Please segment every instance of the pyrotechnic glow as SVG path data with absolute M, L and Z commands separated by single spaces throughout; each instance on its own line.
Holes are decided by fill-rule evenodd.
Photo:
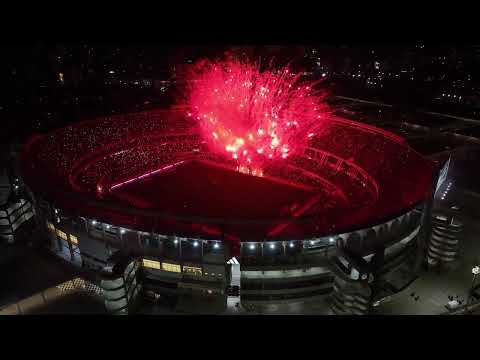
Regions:
M 326 117 L 321 115 L 329 108 L 322 102 L 324 95 L 319 92 L 314 93 L 312 89 L 315 84 L 311 82 L 307 83 L 300 81 L 300 75 L 293 75 L 287 67 L 277 70 L 272 69 L 260 72 L 256 65 L 232 60 L 227 60 L 220 62 L 202 61 L 196 65 L 190 76 L 188 98 L 189 111 L 187 115 L 198 121 L 202 135 L 213 150 L 227 155 L 235 160 L 243 173 L 261 174 L 267 161 L 285 159 L 306 143 L 324 123 Z

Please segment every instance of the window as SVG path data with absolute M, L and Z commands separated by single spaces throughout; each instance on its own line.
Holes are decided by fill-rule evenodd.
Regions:
M 150 247 L 153 248 L 159 248 L 159 240 L 157 238 L 153 237 L 154 238 L 149 238 L 148 241 Z
M 58 229 L 56 231 L 57 236 L 64 240 L 68 240 L 67 235 L 66 233 Z
M 78 245 L 78 238 L 75 236 L 71 234 L 69 235 L 70 241 L 71 243 L 77 245 Z
M 202 269 L 198 267 L 187 266 L 183 266 L 183 272 L 189 274 L 198 276 L 202 276 Z
M 181 272 L 181 268 L 180 265 L 176 264 L 169 263 L 163 262 L 162 265 L 162 270 L 171 272 L 175 272 L 179 273 Z
M 51 223 L 47 221 L 47 227 L 50 231 L 55 232 L 55 226 Z
M 147 259 L 143 259 L 142 262 L 144 267 L 156 269 L 160 269 L 160 262 L 158 261 L 151 260 Z

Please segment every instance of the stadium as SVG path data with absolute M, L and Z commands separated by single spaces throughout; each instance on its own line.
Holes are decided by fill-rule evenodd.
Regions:
M 93 273 L 104 295 L 106 308 L 115 313 L 132 313 L 137 305 L 146 299 L 188 297 L 195 301 L 226 305 L 234 297 L 247 309 L 265 303 L 327 298 L 333 311 L 340 314 L 367 314 L 374 303 L 402 286 L 393 286 L 392 274 L 407 267 L 413 275 L 422 253 L 422 233 L 428 228 L 427 219 L 435 180 L 433 164 L 409 147 L 403 139 L 382 129 L 332 116 L 327 127 L 311 136 L 304 148 L 281 162 L 273 162 L 258 172 L 243 168 L 230 158 L 211 151 L 189 122 L 183 109 L 146 111 L 100 118 L 75 124 L 46 134 L 33 136 L 24 147 L 21 162 L 23 179 L 30 191 L 38 223 L 44 234 L 46 246 L 71 264 Z

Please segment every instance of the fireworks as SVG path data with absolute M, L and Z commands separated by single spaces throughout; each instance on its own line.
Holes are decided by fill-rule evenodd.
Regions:
M 197 121 L 202 135 L 214 152 L 225 154 L 236 161 L 242 172 L 261 174 L 266 162 L 285 159 L 303 147 L 306 143 L 325 122 L 327 107 L 322 101 L 324 96 L 313 91 L 314 83 L 307 83 L 300 81 L 300 75 L 293 75 L 287 67 L 277 70 L 272 69 L 261 72 L 256 65 L 230 60 L 219 62 L 203 61 L 197 64 L 189 79 L 188 103 L 189 109 L 188 115 Z

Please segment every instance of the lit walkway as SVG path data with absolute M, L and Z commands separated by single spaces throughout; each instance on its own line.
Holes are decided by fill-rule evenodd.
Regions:
M 97 296 L 93 296 L 93 286 L 79 278 L 80 273 L 75 269 L 44 249 L 24 244 L 34 240 L 35 233 L 25 234 L 25 242 L 13 244 L 1 244 L 0 249 L 0 315 L 15 314 L 61 314 L 96 313 L 105 313 L 103 302 Z
M 37 293 L 22 300 L 0 308 L 0 315 L 27 315 L 40 314 L 66 314 L 105 313 L 103 302 L 100 295 L 100 289 L 94 285 L 80 278 L 76 278 Z

